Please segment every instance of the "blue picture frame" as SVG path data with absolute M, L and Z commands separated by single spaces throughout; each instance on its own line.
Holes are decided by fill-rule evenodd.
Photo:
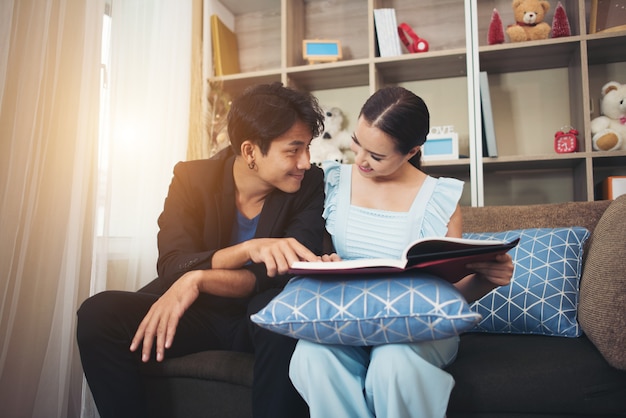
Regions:
M 303 58 L 311 62 L 332 62 L 340 60 L 342 57 L 342 50 L 340 40 L 303 40 Z
M 459 158 L 458 141 L 458 134 L 453 132 L 440 134 L 431 133 L 427 136 L 427 140 L 422 147 L 422 158 L 424 161 L 439 160 L 454 160 Z

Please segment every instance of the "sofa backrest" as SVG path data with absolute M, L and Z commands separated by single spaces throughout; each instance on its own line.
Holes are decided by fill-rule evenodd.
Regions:
M 557 203 L 553 204 L 543 204 L 508 206 L 461 207 L 463 218 L 463 232 L 493 232 L 531 228 L 547 228 L 577 226 L 582 226 L 593 232 L 598 221 L 611 202 L 607 200 L 602 201 Z

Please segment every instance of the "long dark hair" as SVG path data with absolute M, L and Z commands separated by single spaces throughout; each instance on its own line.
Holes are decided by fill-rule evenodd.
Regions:
M 364 118 L 370 125 L 379 129 L 387 134 L 394 140 L 397 150 L 404 155 L 408 154 L 414 147 L 423 145 L 430 130 L 429 112 L 425 103 L 421 98 L 405 88 L 394 86 L 382 88 L 369 97 L 363 106 L 359 116 Z M 410 159 L 410 163 L 419 169 L 421 165 L 421 149 Z
M 298 121 L 302 121 L 311 130 L 312 138 L 318 136 L 324 130 L 324 115 L 316 98 L 309 93 L 288 88 L 278 83 L 256 85 L 248 88 L 237 98 L 233 101 L 228 116 L 228 134 L 234 152 L 239 156 L 241 145 L 246 139 L 258 144 L 262 153 L 266 155 L 272 141 L 286 132 Z

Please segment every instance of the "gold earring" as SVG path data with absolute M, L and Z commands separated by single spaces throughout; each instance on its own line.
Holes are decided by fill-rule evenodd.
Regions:
M 252 170 L 255 169 L 256 165 L 254 161 L 253 161 L 249 163 L 248 164 L 248 168 Z

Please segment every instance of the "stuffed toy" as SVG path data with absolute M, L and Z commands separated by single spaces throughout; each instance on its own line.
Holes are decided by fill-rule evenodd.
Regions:
M 539 40 L 548 38 L 552 27 L 544 21 L 546 14 L 550 8 L 548 1 L 542 0 L 514 0 L 512 6 L 516 23 L 507 27 L 506 32 L 511 42 L 519 42 L 533 40 Z
M 313 139 L 310 146 L 311 163 L 320 166 L 323 161 L 331 160 L 343 163 L 349 163 L 353 162 L 353 154 L 350 148 L 352 141 L 351 135 L 348 131 L 343 129 L 344 116 L 341 110 L 336 107 L 327 107 L 321 106 L 324 113 L 324 132 L 319 136 Z
M 608 151 L 626 149 L 626 85 L 614 81 L 606 83 L 602 88 L 601 95 L 601 116 L 594 118 L 591 122 L 592 145 L 595 150 Z

